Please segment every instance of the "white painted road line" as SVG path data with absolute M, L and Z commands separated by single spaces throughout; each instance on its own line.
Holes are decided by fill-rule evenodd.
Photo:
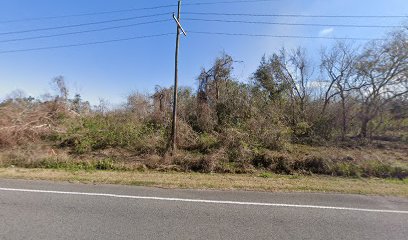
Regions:
M 352 208 L 348 207 L 317 206 L 313 205 L 282 204 L 276 203 L 267 203 L 249 202 L 227 201 L 192 199 L 172 198 L 158 197 L 141 196 L 121 195 L 113 194 L 97 193 L 75 192 L 54 191 L 44 190 L 23 189 L 5 188 L 0 188 L 0 191 L 31 193 L 55 194 L 87 196 L 102 197 L 119 198 L 126 199 L 149 200 L 162 201 L 185 202 L 197 203 L 218 204 L 240 205 L 259 206 L 279 207 L 292 208 L 300 208 L 317 209 L 334 210 L 353 211 L 366 212 L 383 213 L 387 213 L 408 214 L 408 211 L 395 210 L 377 209 Z

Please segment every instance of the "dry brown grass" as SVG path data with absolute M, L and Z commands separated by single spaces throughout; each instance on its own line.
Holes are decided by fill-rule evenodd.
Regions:
M 377 161 L 387 163 L 393 163 L 397 162 L 404 163 L 408 163 L 408 144 L 400 144 L 388 142 L 377 142 L 379 143 L 374 143 L 367 146 L 347 147 L 346 148 L 331 146 L 320 146 L 294 145 L 290 152 L 291 156 L 295 158 L 300 158 L 303 156 L 313 155 L 331 159 L 331 160 L 344 161 L 351 161 L 357 163 L 367 161 Z
M 92 183 L 115 184 L 146 186 L 169 188 L 215 189 L 230 190 L 247 190 L 251 191 L 284 192 L 327 192 L 359 194 L 408 197 L 408 181 L 376 179 L 351 179 L 334 177 L 312 176 L 289 176 L 269 174 L 262 175 L 256 174 L 244 174 L 240 175 L 228 174 L 210 174 L 188 173 L 162 172 L 148 171 L 140 172 L 102 171 L 75 171 L 32 169 L 8 168 L 0 168 L 0 178 L 59 181 L 64 181 L 84 183 Z

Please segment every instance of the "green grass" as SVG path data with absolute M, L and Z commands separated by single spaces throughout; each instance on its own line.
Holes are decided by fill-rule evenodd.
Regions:
M 272 178 L 273 177 L 272 173 L 266 172 L 264 172 L 260 174 L 259 173 L 259 177 L 264 178 Z
M 408 179 L 403 180 L 391 179 L 365 178 L 356 178 L 352 179 L 348 178 L 325 176 L 309 176 L 297 175 L 293 176 L 272 174 L 273 173 L 237 174 L 211 174 L 146 171 L 121 171 L 109 170 L 91 171 L 81 170 L 73 171 L 58 169 L 33 169 L 11 168 L 0 168 L 0 178 L 7 179 L 22 179 L 35 180 L 64 181 L 84 183 L 93 183 L 130 185 L 171 188 L 208 189 L 231 190 L 263 191 L 272 192 L 320 192 L 343 193 L 388 196 L 397 196 L 408 197 Z

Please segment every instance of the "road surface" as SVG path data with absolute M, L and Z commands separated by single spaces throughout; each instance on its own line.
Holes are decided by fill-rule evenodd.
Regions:
M 91 185 L 13 180 L 0 180 L 0 239 L 36 239 L 40 240 L 73 239 L 253 239 L 408 239 L 408 199 L 334 194 L 296 193 L 265 193 L 232 191 L 228 192 L 197 190 L 171 190 L 140 187 L 105 185 Z

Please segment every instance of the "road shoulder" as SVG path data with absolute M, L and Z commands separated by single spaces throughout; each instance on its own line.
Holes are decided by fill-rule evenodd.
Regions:
M 102 171 L 72 171 L 47 169 L 0 168 L 0 179 L 11 179 L 42 180 L 64 182 L 103 184 L 111 184 L 141 186 L 165 188 L 190 189 L 236 190 L 268 192 L 312 192 L 335 193 L 341 193 L 384 196 L 396 196 L 408 198 L 408 181 L 377 179 L 354 179 L 324 176 L 299 176 L 271 175 L 266 178 L 258 174 L 245 174 L 241 175 L 227 174 L 205 174 L 193 173 L 159 172 L 150 171 L 138 172 Z

